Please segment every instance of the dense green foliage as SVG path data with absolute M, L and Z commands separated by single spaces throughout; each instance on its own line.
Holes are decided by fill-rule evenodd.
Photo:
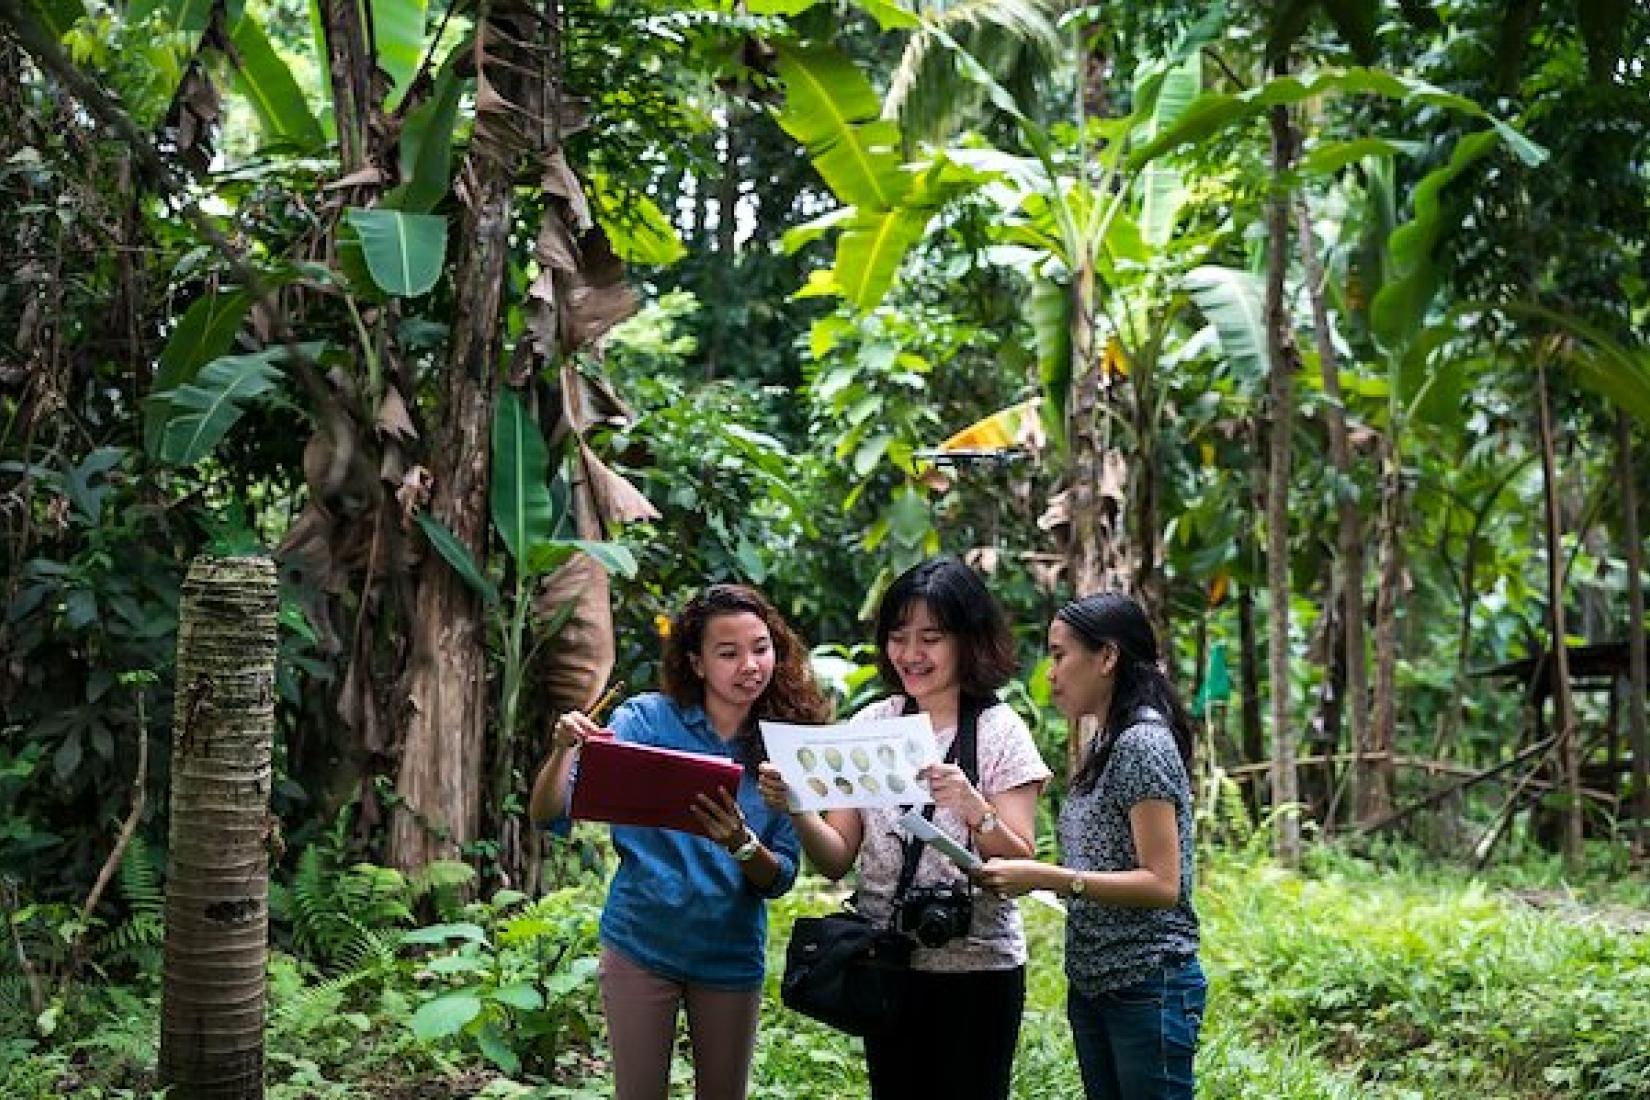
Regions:
M 796 623 L 845 710 L 871 697 L 864 620 L 889 578 L 928 553 L 961 553 L 988 574 L 1021 640 L 1021 674 L 1009 691 L 1053 765 L 1066 751 L 1038 666 L 1048 615 L 1078 587 L 1123 584 L 1146 597 L 1203 727 L 1204 836 L 1219 843 L 1202 895 L 1217 990 L 1201 1067 L 1205 1096 L 1647 1095 L 1641 879 L 1592 904 L 1567 895 L 1624 879 L 1634 821 L 1632 694 L 1620 656 L 1575 699 L 1579 762 L 1514 757 L 1566 719 L 1492 666 L 1551 653 L 1559 618 L 1572 646 L 1631 636 L 1650 465 L 1650 10 L 1632 0 L 1222 3 L 578 0 L 487 4 L 3 0 L 0 13 L 0 787 L 0 1091 L 17 1096 L 142 1090 L 152 1072 L 178 583 L 196 553 L 269 549 L 282 563 L 275 920 L 270 1056 L 274 1095 L 364 1095 L 382 1081 L 498 1096 L 601 1094 L 602 1038 L 589 973 L 603 843 L 541 844 L 523 811 L 553 687 L 605 677 L 654 685 L 661 618 L 707 580 L 759 583 Z M 1513 859 L 1464 887 L 1405 847 L 1365 865 L 1338 848 L 1308 853 L 1302 876 L 1253 856 L 1281 821 L 1367 849 L 1361 828 L 1452 778 L 1502 765 L 1505 772 L 1397 825 L 1440 861 Z M 408 776 L 456 758 L 409 746 L 436 668 L 473 689 L 473 817 L 418 801 Z M 838 1095 L 860 1069 L 848 1044 L 772 1009 L 757 1062 L 758 1095 Z M 1053 913 L 1030 906 L 1038 957 L 1017 1087 L 1024 1096 L 1072 1096 Z M 608 567 L 611 601 L 545 597 L 579 548 Z M 1276 806 L 1264 770 L 1283 750 L 1304 756 L 1298 806 Z M 135 806 L 135 836 L 96 905 L 81 911 Z M 391 837 L 409 818 L 444 859 Z M 1564 879 L 1541 853 L 1570 845 Z

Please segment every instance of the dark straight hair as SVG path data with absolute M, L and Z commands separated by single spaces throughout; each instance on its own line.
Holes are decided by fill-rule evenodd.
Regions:
M 1087 649 L 1097 652 L 1110 643 L 1119 650 L 1111 701 L 1094 748 L 1087 753 L 1072 783 L 1073 789 L 1085 792 L 1092 789 L 1106 769 L 1118 736 L 1136 721 L 1137 712 L 1146 707 L 1156 712 L 1169 725 L 1190 781 L 1194 738 L 1191 719 L 1160 665 L 1161 656 L 1157 640 L 1143 608 L 1132 597 L 1119 593 L 1102 593 L 1073 601 L 1062 607 L 1055 617 L 1068 626 Z
M 912 607 L 918 603 L 925 605 L 942 631 L 955 637 L 958 644 L 958 675 L 962 696 L 987 705 L 995 701 L 995 693 L 1014 676 L 1017 666 L 1014 638 L 1000 605 L 975 571 L 953 556 L 930 558 L 897 577 L 880 601 L 875 630 L 878 668 L 885 685 L 894 693 L 903 693 L 905 687 L 887 655 L 889 637 L 909 616 Z

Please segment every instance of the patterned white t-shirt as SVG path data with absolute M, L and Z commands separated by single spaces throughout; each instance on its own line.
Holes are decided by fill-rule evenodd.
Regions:
M 973 894 L 973 918 L 969 934 L 934 950 L 919 946 L 913 955 L 912 968 L 927 971 L 952 972 L 1011 969 L 1026 964 L 1027 954 L 1022 921 L 1016 903 L 976 889 Z M 980 791 L 988 797 L 1032 782 L 1040 787 L 1052 774 L 1041 758 L 1026 723 L 1007 704 L 997 703 L 980 714 L 976 736 Z M 860 913 L 876 921 L 888 921 L 905 855 L 897 822 L 903 811 L 895 809 L 861 809 L 864 834 L 857 865 L 859 880 L 856 904 Z M 947 858 L 925 845 L 914 879 L 914 885 L 969 884 L 966 876 Z M 965 820 L 948 810 L 936 808 L 933 821 L 936 827 L 967 846 L 971 835 Z M 853 722 L 901 715 L 905 698 L 896 695 L 869 705 L 853 716 Z M 944 757 L 956 735 L 955 725 L 935 732 L 939 753 Z

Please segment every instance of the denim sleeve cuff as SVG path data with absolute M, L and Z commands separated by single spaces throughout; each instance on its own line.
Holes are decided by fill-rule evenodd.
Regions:
M 775 899 L 787 893 L 794 884 L 798 870 L 796 858 L 778 850 L 770 849 L 778 868 L 775 878 L 766 888 L 760 888 L 756 891 L 764 898 Z

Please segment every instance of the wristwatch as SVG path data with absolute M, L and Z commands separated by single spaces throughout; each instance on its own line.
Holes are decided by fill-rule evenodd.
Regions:
M 747 828 L 745 838 L 742 844 L 736 848 L 728 850 L 731 856 L 736 862 L 743 863 L 753 859 L 761 847 L 761 842 L 754 832 Z
M 981 835 L 990 834 L 998 828 L 1000 823 L 998 814 L 994 808 L 988 808 L 982 816 L 974 831 Z
M 1068 885 L 1067 891 L 1070 897 L 1075 898 L 1084 897 L 1086 890 L 1086 882 L 1081 871 L 1073 871 L 1073 875 Z

